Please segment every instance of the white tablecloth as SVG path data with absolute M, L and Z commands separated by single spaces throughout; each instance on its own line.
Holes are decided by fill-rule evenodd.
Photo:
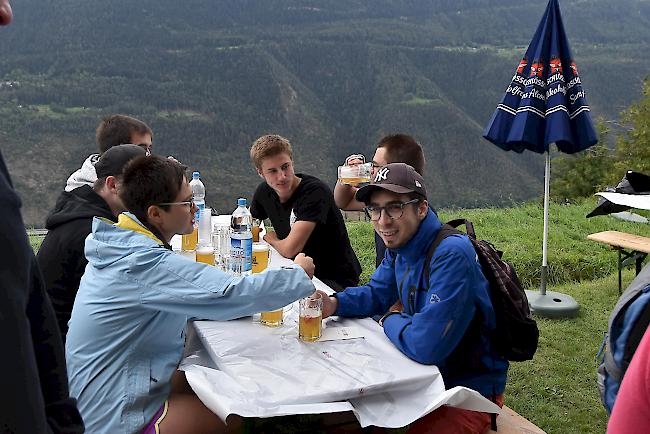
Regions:
M 347 319 L 335 317 L 325 320 L 324 327 L 355 327 L 363 333 L 363 338 L 310 343 L 305 343 L 297 339 L 297 302 L 285 314 L 285 324 L 277 328 L 264 327 L 255 316 L 227 322 L 196 321 L 191 328 L 187 356 L 181 365 L 192 388 L 204 404 L 224 420 L 230 413 L 246 417 L 269 417 L 296 414 L 315 414 L 348 411 L 354 412 L 362 427 L 373 425 L 390 428 L 403 427 L 444 404 L 476 411 L 499 412 L 499 407 L 472 390 L 460 386 L 447 391 L 437 367 L 419 364 L 404 356 L 387 338 L 378 324 L 370 319 Z M 270 266 L 276 268 L 291 262 L 272 249 Z M 331 293 L 331 289 L 315 278 L 314 283 L 316 287 Z

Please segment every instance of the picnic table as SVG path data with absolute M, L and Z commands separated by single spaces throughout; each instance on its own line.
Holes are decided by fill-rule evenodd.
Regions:
M 499 413 L 500 409 L 477 392 L 461 386 L 446 390 L 438 368 L 417 363 L 402 354 L 388 339 L 379 325 L 371 319 L 332 318 L 325 321 L 324 332 L 347 330 L 341 334 L 357 337 L 305 343 L 297 339 L 298 308 L 295 304 L 286 308 L 284 325 L 277 328 L 264 327 L 255 316 L 226 322 L 208 321 L 194 321 L 190 326 L 186 355 L 180 369 L 184 370 L 189 383 L 202 402 L 224 420 L 230 413 L 246 417 L 268 417 L 301 414 L 319 414 L 352 411 L 362 427 L 372 425 L 390 428 L 403 427 L 444 404 L 479 411 Z M 289 262 L 272 249 L 270 267 L 279 267 Z M 319 280 L 314 278 L 315 287 L 330 293 L 333 291 Z
M 587 239 L 609 245 L 613 249 L 618 251 L 618 278 L 619 294 L 622 294 L 622 269 L 630 264 L 635 263 L 637 276 L 640 272 L 643 261 L 650 252 L 650 238 L 617 231 L 605 231 L 588 235 Z

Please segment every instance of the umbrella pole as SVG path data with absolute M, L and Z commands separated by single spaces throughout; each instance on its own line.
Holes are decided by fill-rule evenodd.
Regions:
M 546 156 L 545 179 L 544 208 L 543 254 L 541 272 L 541 282 L 539 291 L 535 291 L 525 290 L 532 313 L 539 316 L 550 318 L 571 318 L 577 316 L 579 312 L 579 305 L 571 296 L 561 293 L 553 291 L 546 291 L 546 287 L 548 274 L 547 259 L 548 235 L 548 220 L 550 172 L 550 151 L 547 151 Z
M 543 254 L 541 272 L 540 295 L 546 295 L 546 287 L 548 272 L 548 231 L 548 214 L 550 190 L 550 151 L 546 152 L 545 170 L 544 207 L 544 215 L 543 238 Z

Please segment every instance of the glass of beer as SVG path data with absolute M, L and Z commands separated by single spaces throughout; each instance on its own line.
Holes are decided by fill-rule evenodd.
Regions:
M 299 303 L 299 339 L 305 342 L 313 342 L 319 339 L 322 334 L 322 298 L 320 293 L 316 293 L 311 296 L 300 300 Z
M 254 242 L 252 248 L 252 273 L 259 273 L 263 271 L 268 267 L 270 255 L 270 248 L 268 244 L 260 242 Z
M 349 166 L 348 165 L 338 166 L 338 180 L 343 184 L 354 186 L 364 183 L 369 183 L 371 177 L 372 163 L 364 163 L 366 164 L 361 164 Z
M 273 311 L 263 312 L 260 315 L 260 322 L 265 325 L 271 327 L 277 327 L 283 324 L 283 308 L 281 308 Z
M 195 250 L 198 242 L 198 226 L 195 225 L 192 233 L 188 234 L 182 234 L 182 240 L 181 247 L 182 251 L 191 251 Z
M 197 248 L 196 253 L 196 262 L 201 262 L 210 265 L 215 266 L 215 256 L 213 247 L 210 245 L 202 245 Z
M 258 219 L 253 219 L 252 222 L 251 233 L 252 231 L 252 238 L 253 242 L 257 242 L 261 241 L 259 236 L 261 231 L 261 221 Z

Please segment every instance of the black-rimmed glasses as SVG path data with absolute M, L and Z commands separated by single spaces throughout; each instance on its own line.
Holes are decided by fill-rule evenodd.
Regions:
M 419 202 L 421 200 L 417 198 L 406 202 L 391 203 L 387 205 L 382 207 L 374 206 L 368 206 L 364 208 L 366 215 L 373 221 L 378 221 L 381 217 L 382 211 L 385 211 L 389 218 L 395 220 L 401 218 L 403 214 L 404 207 L 410 204 L 414 204 Z
M 164 203 L 160 203 L 156 205 L 163 206 L 184 205 L 189 205 L 190 207 L 191 208 L 195 206 L 195 204 L 193 200 L 189 200 L 191 201 L 172 202 Z

